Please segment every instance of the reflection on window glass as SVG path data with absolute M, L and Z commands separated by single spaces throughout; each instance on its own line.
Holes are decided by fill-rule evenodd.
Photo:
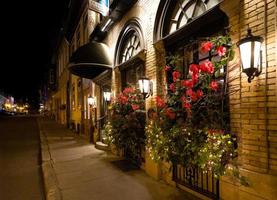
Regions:
M 202 1 L 204 0 L 186 0 L 182 1 L 174 1 L 175 3 L 174 9 L 173 7 L 169 16 L 171 20 L 170 21 L 167 28 L 168 28 L 166 35 L 172 33 L 185 25 L 204 13 L 208 10 L 213 7 L 219 3 L 219 0 L 208 0 Z
M 131 31 L 127 36 L 123 45 L 122 46 L 120 58 L 120 63 L 123 63 L 127 61 L 135 55 L 141 50 L 141 47 L 139 37 L 135 31 Z
M 131 86 L 137 88 L 138 88 L 138 82 L 139 78 L 143 76 L 144 74 L 144 66 L 142 63 L 141 65 L 133 66 L 126 69 L 122 71 L 122 75 L 123 81 L 122 79 L 123 88 L 127 86 Z

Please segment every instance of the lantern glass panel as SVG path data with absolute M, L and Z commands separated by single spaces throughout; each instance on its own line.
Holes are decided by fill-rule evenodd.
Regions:
M 104 98 L 106 101 L 110 101 L 111 97 L 111 92 L 104 92 Z
M 95 106 L 96 102 L 95 98 L 91 96 L 89 96 L 88 99 L 88 104 L 91 106 Z
M 150 85 L 150 80 L 146 79 L 140 79 L 139 82 L 139 88 L 141 92 L 141 93 L 145 94 L 149 93 Z
M 254 44 L 254 66 L 252 67 L 258 68 L 260 64 L 260 56 L 261 42 L 255 41 Z
M 251 66 L 251 41 L 249 41 L 244 43 L 239 46 L 240 50 L 241 57 L 242 63 L 243 68 L 244 70 L 250 68 Z

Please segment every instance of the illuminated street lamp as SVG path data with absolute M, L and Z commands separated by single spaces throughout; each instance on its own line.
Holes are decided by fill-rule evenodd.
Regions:
M 144 98 L 144 99 L 149 97 L 149 96 L 153 94 L 152 87 L 152 83 L 149 78 L 148 78 L 144 76 L 145 77 L 142 77 L 138 80 L 140 92 L 143 94 Z
M 104 99 L 106 102 L 110 102 L 111 98 L 111 92 L 109 91 L 104 91 L 103 96 L 104 94 Z
M 240 52 L 242 71 L 247 74 L 248 78 L 248 82 L 250 83 L 253 78 L 260 75 L 262 71 L 261 45 L 263 41 L 263 38 L 259 36 L 253 36 L 251 32 L 251 29 L 248 29 L 248 33 L 246 37 L 246 38 L 240 40 L 237 45 L 238 45 Z
M 88 97 L 88 103 L 90 107 L 95 107 L 96 105 L 96 101 L 94 96 L 93 98 L 90 94 Z

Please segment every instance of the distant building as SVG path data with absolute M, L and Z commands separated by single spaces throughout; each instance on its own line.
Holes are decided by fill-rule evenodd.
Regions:
M 4 94 L 0 94 L 0 110 L 2 110 L 3 106 L 7 100 L 7 97 L 4 96 Z

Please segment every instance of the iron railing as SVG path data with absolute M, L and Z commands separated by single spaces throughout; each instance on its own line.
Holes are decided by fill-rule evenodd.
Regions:
M 219 200 L 219 179 L 215 178 L 213 173 L 209 172 L 205 173 L 200 168 L 196 167 L 189 167 L 185 168 L 180 165 L 176 164 L 173 164 L 173 181 L 188 188 L 193 190 L 206 196 L 212 199 Z

